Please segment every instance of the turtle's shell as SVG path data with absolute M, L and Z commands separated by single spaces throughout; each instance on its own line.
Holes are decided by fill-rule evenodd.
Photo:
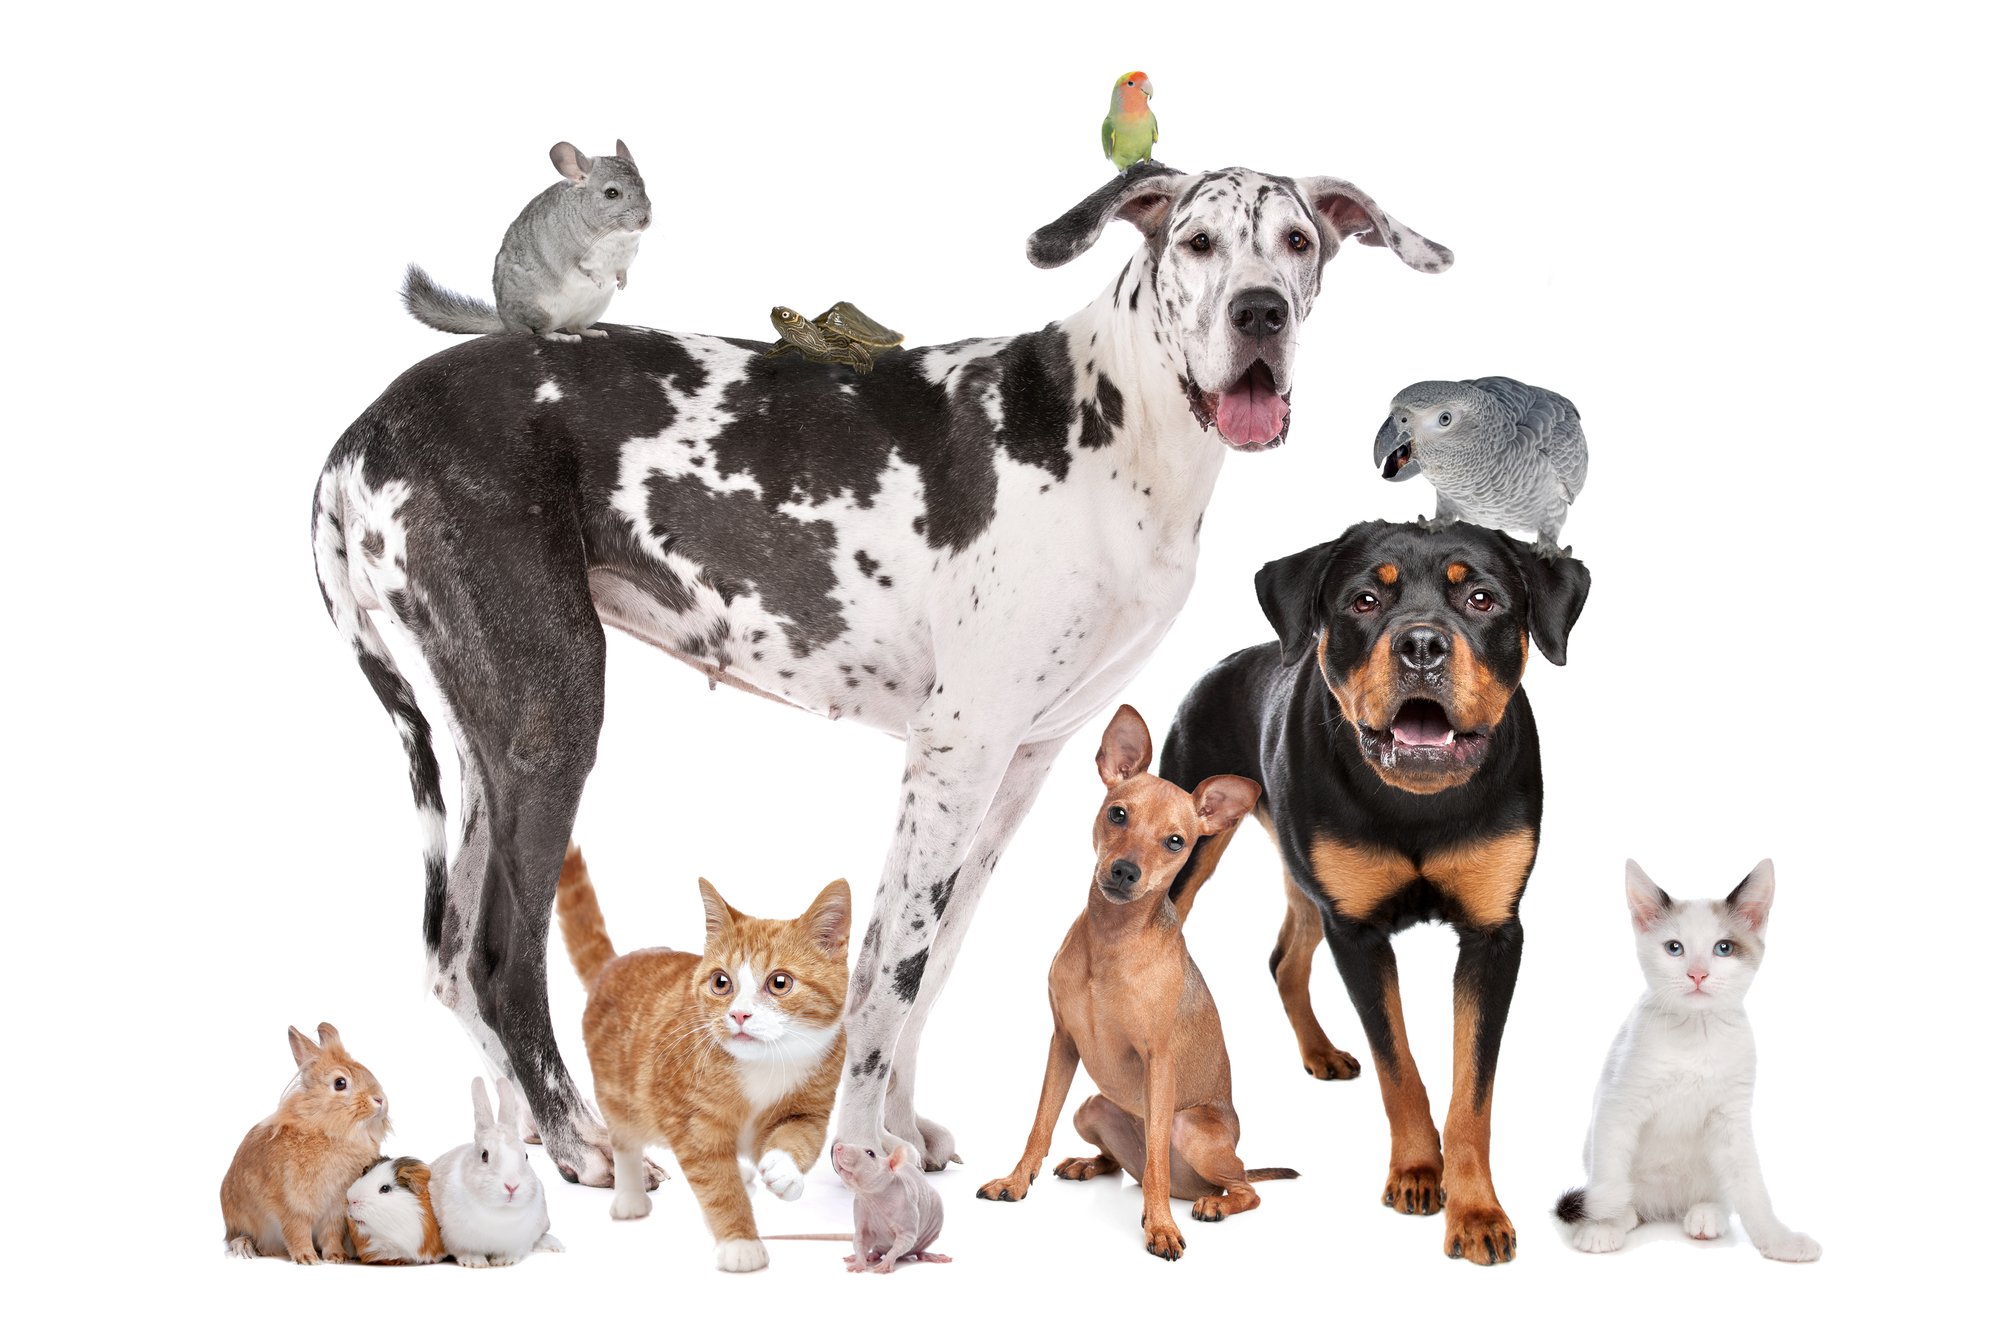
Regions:
M 822 329 L 874 350 L 884 350 L 898 346 L 903 342 L 903 335 L 871 319 L 849 302 L 842 301 L 837 303 L 813 322 Z

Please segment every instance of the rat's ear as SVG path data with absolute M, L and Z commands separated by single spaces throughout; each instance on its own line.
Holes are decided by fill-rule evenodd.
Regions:
M 1152 755 L 1152 745 L 1149 732 L 1141 716 L 1129 705 L 1121 705 L 1106 729 L 1095 761 L 1101 778 L 1107 788 L 1113 787 L 1135 775 L 1147 771 Z
M 591 167 L 591 160 L 566 140 L 553 146 L 550 151 L 551 160 L 559 173 L 574 183 L 581 183 L 587 176 Z
M 892 1151 L 886 1160 L 887 1169 L 892 1173 L 898 1172 L 908 1156 L 908 1151 L 907 1147 L 900 1145 Z

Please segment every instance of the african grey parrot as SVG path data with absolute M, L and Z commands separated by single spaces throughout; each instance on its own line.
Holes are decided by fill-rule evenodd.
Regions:
M 1437 529 L 1461 518 L 1489 528 L 1535 532 L 1537 550 L 1552 556 L 1569 507 L 1584 486 L 1588 453 L 1576 407 L 1562 395 L 1505 377 L 1488 377 L 1467 381 L 1429 381 L 1411 385 L 1398 394 L 1375 440 L 1374 458 L 1386 479 L 1401 481 L 1420 472 L 1432 481 L 1438 492 L 1437 514 L 1427 525 Z

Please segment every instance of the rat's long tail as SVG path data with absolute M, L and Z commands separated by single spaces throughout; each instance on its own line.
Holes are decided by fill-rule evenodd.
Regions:
M 1285 1167 L 1269 1167 L 1247 1170 L 1246 1179 L 1252 1183 L 1273 1180 L 1287 1180 L 1299 1178 L 1299 1171 Z
M 564 941 L 574 967 L 588 990 L 603 967 L 617 956 L 604 922 L 587 867 L 577 846 L 572 842 L 568 847 L 559 879 L 556 908 Z
M 506 327 L 492 304 L 439 287 L 419 265 L 412 263 L 407 268 L 401 294 L 404 304 L 411 315 L 419 321 L 441 331 L 466 334 L 485 334 L 506 332 Z

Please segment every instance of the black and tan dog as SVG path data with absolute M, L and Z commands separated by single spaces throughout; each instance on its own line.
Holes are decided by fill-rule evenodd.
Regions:
M 1260 601 L 1280 640 L 1240 651 L 1220 663 L 1186 696 L 1164 748 L 1160 776 L 1179 785 L 1214 772 L 1238 773 L 1263 785 L 1257 814 L 1278 845 L 1286 876 L 1288 914 L 1270 963 L 1308 1071 L 1321 1078 L 1353 1078 L 1359 1065 L 1331 1044 L 1312 1012 L 1307 989 L 1316 938 L 1324 932 L 1374 1054 L 1393 1139 L 1384 1203 L 1406 1213 L 1446 1212 L 1446 1254 L 1487 1265 L 1512 1259 L 1516 1234 L 1494 1191 L 1488 1161 L 1492 1084 L 1523 943 L 1517 907 L 1537 852 L 1543 793 L 1536 727 L 1521 682 L 1531 639 L 1558 666 L 1589 589 L 1589 571 L 1573 558 L 1543 559 L 1514 538 L 1463 523 L 1432 533 L 1419 524 L 1357 524 L 1338 539 L 1266 565 L 1255 580 Z M 1446 920 L 1460 936 L 1455 985 L 1455 1069 L 1442 1146 L 1404 1029 L 1391 934 L 1421 920 Z M 1195 888 L 1220 858 L 1227 834 L 1198 850 L 1175 893 Z

